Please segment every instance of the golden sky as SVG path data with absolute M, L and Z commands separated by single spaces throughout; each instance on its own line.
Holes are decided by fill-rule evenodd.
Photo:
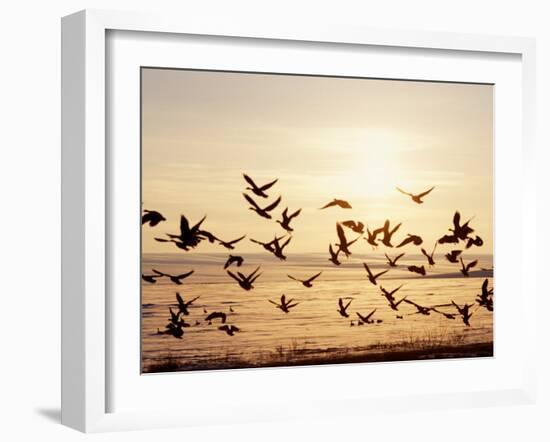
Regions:
M 244 235 L 266 241 L 283 232 L 275 221 L 286 206 L 291 212 L 302 207 L 302 214 L 292 222 L 296 234 L 285 253 L 326 252 L 329 242 L 335 242 L 335 220 L 358 219 L 372 228 L 380 227 L 386 219 L 404 223 L 393 242 L 399 241 L 408 233 L 422 236 L 428 249 L 450 227 L 454 211 L 459 210 L 465 219 L 475 216 L 471 224 L 486 244 L 475 252 L 492 253 L 493 191 L 493 86 L 485 85 L 337 78 L 152 69 L 142 69 L 142 207 L 159 211 L 169 220 L 143 232 L 143 252 L 178 252 L 173 245 L 154 241 L 153 237 L 178 232 L 179 216 L 182 212 L 193 222 L 207 214 L 203 227 L 226 241 Z M 270 199 L 255 198 L 262 206 L 282 194 L 283 201 L 273 212 L 274 220 L 265 220 L 250 210 L 242 195 L 246 184 L 241 176 L 244 171 L 260 185 L 278 177 L 279 181 L 269 192 Z M 420 206 L 395 190 L 396 185 L 415 194 L 436 186 Z M 352 205 L 352 210 L 333 208 L 320 211 L 320 207 L 333 198 L 347 199 Z M 245 240 L 239 244 L 238 252 L 260 251 L 260 247 Z M 223 247 L 201 243 L 197 250 L 223 252 Z M 352 250 L 370 252 L 364 241 Z

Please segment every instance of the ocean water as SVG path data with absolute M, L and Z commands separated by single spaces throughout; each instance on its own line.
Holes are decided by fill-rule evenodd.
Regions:
M 199 253 L 194 251 L 168 254 L 143 254 L 142 273 L 151 274 L 153 268 L 171 274 L 179 274 L 192 270 L 196 272 L 178 286 L 165 277 L 152 284 L 142 281 L 142 368 L 143 372 L 162 371 L 157 364 L 173 361 L 183 370 L 270 365 L 275 360 L 294 362 L 305 355 L 330 358 L 334 354 L 349 354 L 375 346 L 390 348 L 404 342 L 425 342 L 434 346 L 455 343 L 468 344 L 493 342 L 493 314 L 483 308 L 473 307 L 474 313 L 467 328 L 458 315 L 453 321 L 435 313 L 428 316 L 417 314 L 414 306 L 401 302 L 398 312 L 393 311 L 381 294 L 380 285 L 389 290 L 404 285 L 395 295 L 397 300 L 404 296 L 423 306 L 445 304 L 453 300 L 459 305 L 474 303 L 485 277 L 492 288 L 492 270 L 478 270 L 493 268 L 492 255 L 476 255 L 468 252 L 467 261 L 478 259 L 478 265 L 468 278 L 459 272 L 459 264 L 450 264 L 442 254 L 435 256 L 436 265 L 430 268 L 422 255 L 407 254 L 398 262 L 398 266 L 379 278 L 377 287 L 369 282 L 362 264 L 366 262 L 374 273 L 387 269 L 386 259 L 380 254 L 354 254 L 337 267 L 328 261 L 328 254 L 289 254 L 286 261 L 281 261 L 266 252 L 242 254 L 245 263 L 239 268 L 234 265 L 228 270 L 250 273 L 260 264 L 262 273 L 250 291 L 243 290 L 223 269 L 228 253 Z M 182 339 L 157 333 L 158 329 L 163 330 L 170 318 L 169 307 L 177 305 L 176 291 L 186 300 L 200 296 L 189 309 L 191 315 L 183 317 L 192 327 L 185 328 Z M 227 324 L 238 326 L 241 331 L 231 336 L 218 329 L 219 319 L 208 325 L 205 312 L 222 311 L 227 314 Z M 282 293 L 300 304 L 286 314 L 267 301 L 279 301 Z M 364 315 L 376 308 L 373 318 L 384 322 L 357 327 L 356 311 Z M 310 289 L 288 278 L 287 273 L 304 280 L 319 271 L 323 272 Z M 337 311 L 339 297 L 353 299 L 348 311 L 350 318 L 343 318 Z M 407 265 L 425 265 L 428 273 L 425 277 L 407 271 Z M 453 306 L 440 309 L 449 313 L 457 313 Z

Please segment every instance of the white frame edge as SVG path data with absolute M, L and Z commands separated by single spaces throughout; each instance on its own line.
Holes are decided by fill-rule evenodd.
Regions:
M 535 125 L 535 39 L 528 38 L 354 28 L 347 26 L 315 27 L 308 24 L 307 28 L 257 23 L 238 24 L 201 20 L 196 17 L 161 17 L 147 14 L 94 10 L 85 10 L 62 18 L 62 420 L 64 425 L 86 432 L 177 426 L 186 425 L 180 415 L 106 414 L 106 392 L 108 387 L 106 375 L 106 194 L 105 121 L 106 112 L 105 55 L 106 30 L 118 30 L 192 34 L 372 45 L 518 54 L 522 57 L 523 91 L 523 175 L 528 181 L 524 188 L 535 189 L 534 160 Z M 534 402 L 536 389 L 535 364 L 528 363 L 523 388 L 518 390 L 462 395 L 441 395 L 437 397 L 418 397 L 419 409 L 431 409 L 434 398 L 439 408 L 503 405 Z M 356 413 L 390 411 L 400 411 L 397 400 L 387 399 L 372 406 L 368 404 L 357 404 Z M 536 220 L 536 194 L 523 192 L 523 222 Z M 535 282 L 528 282 L 526 297 L 535 305 Z M 529 345 L 529 362 L 535 361 L 534 343 Z M 536 343 L 536 324 L 530 324 L 529 334 Z M 532 255 L 534 246 L 524 243 L 525 256 Z M 318 413 L 323 416 L 327 411 L 321 406 Z

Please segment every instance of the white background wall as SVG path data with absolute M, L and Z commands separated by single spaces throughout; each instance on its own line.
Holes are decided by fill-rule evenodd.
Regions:
M 104 8 L 128 10 L 164 10 L 178 14 L 212 15 L 223 20 L 244 15 L 251 20 L 294 21 L 306 25 L 310 22 L 347 23 L 378 27 L 535 36 L 538 44 L 538 123 L 539 229 L 548 226 L 548 210 L 542 204 L 550 189 L 547 169 L 550 165 L 548 125 L 550 121 L 550 15 L 545 1 L 436 0 L 352 1 L 205 1 L 199 2 L 158 0 L 153 3 L 141 0 L 70 0 L 43 1 L 22 0 L 3 3 L 0 7 L 0 54 L 2 61 L 0 72 L 0 261 L 0 439 L 8 441 L 40 439 L 66 441 L 83 440 L 85 436 L 59 425 L 60 289 L 60 17 L 84 8 Z M 512 407 L 447 412 L 386 415 L 365 418 L 363 422 L 349 422 L 344 418 L 321 422 L 296 422 L 96 435 L 93 440 L 119 440 L 148 441 L 163 438 L 214 440 L 330 440 L 334 439 L 423 440 L 549 440 L 550 390 L 546 377 L 550 374 L 549 326 L 539 320 L 539 381 L 540 399 L 536 406 Z M 543 253 L 549 244 L 548 238 L 542 238 L 538 257 L 532 257 L 541 278 L 549 263 Z M 550 306 L 548 289 L 539 282 L 540 320 Z

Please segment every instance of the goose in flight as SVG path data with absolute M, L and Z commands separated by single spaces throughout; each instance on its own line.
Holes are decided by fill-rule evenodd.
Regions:
M 390 230 L 390 221 L 386 220 L 383 227 L 379 229 L 377 229 L 372 233 L 377 235 L 378 233 L 382 232 L 384 235 L 381 241 L 386 247 L 388 247 L 392 248 L 393 246 L 391 243 L 391 239 L 394 234 L 398 230 L 402 223 L 397 224 L 394 228 Z
M 178 303 L 179 313 L 180 313 L 186 316 L 190 314 L 189 313 L 188 309 L 193 303 L 195 301 L 201 297 L 199 296 L 198 296 L 194 298 L 187 302 L 184 302 L 184 301 L 180 294 L 176 292 L 176 298 Z
M 468 278 L 470 269 L 471 269 L 476 266 L 478 261 L 476 260 L 473 261 L 465 265 L 463 260 L 461 256 L 460 258 L 460 262 L 462 267 L 461 270 L 461 272 L 466 278 L 467 276 Z
M 422 204 L 423 203 L 422 198 L 430 193 L 435 187 L 434 185 L 433 187 L 432 187 L 426 191 L 416 195 L 405 191 L 399 188 L 400 187 L 395 188 L 401 193 L 410 196 L 413 201 L 418 204 Z
M 218 330 L 225 331 L 229 336 L 233 336 L 235 332 L 239 332 L 241 331 L 237 326 L 233 325 L 229 325 L 225 324 L 225 325 L 218 327 Z
M 225 324 L 227 316 L 226 313 L 222 312 L 216 312 L 218 311 L 210 313 L 207 317 L 206 315 L 205 321 L 209 321 L 210 322 L 216 319 L 220 319 L 221 321 L 221 323 Z
M 493 293 L 494 289 L 488 287 L 488 279 L 485 279 L 482 285 L 481 290 L 482 288 L 482 293 L 477 295 L 476 301 L 480 306 L 484 307 L 489 311 L 493 312 Z
M 423 276 L 427 275 L 426 274 L 426 271 L 424 265 L 420 266 L 411 265 L 406 268 L 411 272 L 416 273 L 417 273 Z
M 262 208 L 248 195 L 243 193 L 244 198 L 248 201 L 251 206 L 249 209 L 254 211 L 260 216 L 267 219 L 271 219 L 273 217 L 268 213 L 277 207 L 281 200 L 281 195 L 273 202 L 264 208 Z
M 154 238 L 158 241 L 163 242 L 173 242 L 180 248 L 184 250 L 188 250 L 188 248 L 195 248 L 205 237 L 204 232 L 201 232 L 200 227 L 206 218 L 205 216 L 191 228 L 187 219 L 184 215 L 180 215 L 180 234 L 173 234 L 167 233 L 166 235 L 170 238 L 169 240 L 157 238 Z
M 166 220 L 162 214 L 157 211 L 144 210 L 145 213 L 142 216 L 142 225 L 148 223 L 150 227 L 154 227 L 155 226 L 161 222 Z
M 261 245 L 265 250 L 271 253 L 273 253 L 275 250 L 274 246 L 276 242 L 280 241 L 280 240 L 286 236 L 287 235 L 283 235 L 279 237 L 275 236 L 273 240 L 266 243 L 252 238 L 250 238 L 250 241 L 257 244 Z
M 313 287 L 312 286 L 312 282 L 322 274 L 322 271 L 305 280 L 298 279 L 291 275 L 287 275 L 289 278 L 295 281 L 302 283 L 303 286 L 309 288 Z
M 378 247 L 378 243 L 376 242 L 376 238 L 379 232 L 382 232 L 383 229 L 378 229 L 372 232 L 369 230 L 368 226 L 366 230 L 367 236 L 366 238 L 363 238 L 371 245 L 374 250 Z
M 250 190 L 251 191 L 256 195 L 260 197 L 266 198 L 269 196 L 264 192 L 273 186 L 278 180 L 279 179 L 276 179 L 264 185 L 260 186 L 256 185 L 256 183 L 247 175 L 243 173 L 244 178 L 250 186 L 251 187 L 246 187 L 246 190 Z
M 471 218 L 462 225 L 460 221 L 461 215 L 457 210 L 453 217 L 453 227 L 452 231 L 454 236 L 461 240 L 465 240 L 469 237 L 467 236 L 475 231 L 473 228 L 469 227 L 469 224 L 473 218 Z
M 165 326 L 166 330 L 162 331 L 161 331 L 157 327 L 157 334 L 163 334 L 170 335 L 176 338 L 181 339 L 182 339 L 184 332 L 182 327 L 181 326 L 177 326 L 172 323 L 170 323 Z
M 437 246 L 437 241 L 436 241 L 432 250 L 431 254 L 428 254 L 426 250 L 423 248 L 421 248 L 421 250 L 422 254 L 426 257 L 428 261 L 428 264 L 431 268 L 431 266 L 435 265 L 434 256 L 435 250 Z
M 344 298 L 339 298 L 338 303 L 339 308 L 338 308 L 337 312 L 343 317 L 348 318 L 349 316 L 347 310 L 352 302 L 352 299 L 350 299 L 345 305 L 343 299 Z
M 445 255 L 448 261 L 452 263 L 456 263 L 460 262 L 458 260 L 459 255 L 462 253 L 462 250 L 452 250 L 452 251 L 448 253 Z
M 288 236 L 290 237 L 283 243 L 281 244 L 280 245 L 279 240 L 275 239 L 273 243 L 273 254 L 278 258 L 281 260 L 286 260 L 286 256 L 283 253 L 284 248 L 289 244 L 292 239 L 292 236 Z
M 333 199 L 333 200 L 322 207 L 321 206 L 320 210 L 335 206 L 337 206 L 344 209 L 351 209 L 352 207 L 350 203 L 344 200 L 340 199 Z
M 352 254 L 350 250 L 349 251 L 349 247 L 359 239 L 359 237 L 354 240 L 350 241 L 349 242 L 346 238 L 345 233 L 341 225 L 337 222 L 336 225 L 337 234 L 339 239 L 339 243 L 337 244 L 336 244 L 339 248 L 340 251 L 343 252 L 346 257 L 348 257 Z
M 288 207 L 282 212 L 281 217 L 282 215 L 282 220 L 277 220 L 276 222 L 280 224 L 282 228 L 286 230 L 288 232 L 292 232 L 293 228 L 290 227 L 290 223 L 292 219 L 296 217 L 301 213 L 301 209 L 299 209 L 291 214 L 289 216 L 288 211 Z
M 160 278 L 160 276 L 158 275 L 152 275 L 142 274 L 141 276 L 143 280 L 152 284 L 156 283 L 156 279 Z
M 230 276 L 237 281 L 240 287 L 247 291 L 248 291 L 254 288 L 253 284 L 257 278 L 261 275 L 261 273 L 257 273 L 261 267 L 259 265 L 252 273 L 247 276 L 240 272 L 235 275 L 232 271 L 226 270 L 229 276 Z
M 374 308 L 369 314 L 365 316 L 362 315 L 358 312 L 356 312 L 357 317 L 358 316 L 360 323 L 365 324 L 372 324 L 374 321 L 370 319 L 376 311 L 378 309 Z
M 430 312 L 434 309 L 431 307 L 425 307 L 418 304 L 411 300 L 405 298 L 404 302 L 414 306 L 414 307 L 418 310 L 415 312 L 411 314 L 415 314 L 430 315 Z
M 380 288 L 382 292 L 382 296 L 384 296 L 388 302 L 391 309 L 395 311 L 398 311 L 398 307 L 401 303 L 407 299 L 407 296 L 406 296 L 402 298 L 398 301 L 396 301 L 394 295 L 402 286 L 400 286 L 393 290 L 394 291 L 389 292 L 382 287 L 380 287 Z
M 465 303 L 463 307 L 458 306 L 452 299 L 452 303 L 462 317 L 462 319 L 465 325 L 469 327 L 470 325 L 469 321 L 471 317 L 473 314 L 473 312 L 470 312 L 470 308 L 474 306 L 474 304 L 469 304 Z
M 391 267 L 397 267 L 397 261 L 405 255 L 405 253 L 401 253 L 392 260 L 388 255 L 389 254 L 385 254 L 385 256 L 388 262 L 388 265 Z
M 243 265 L 244 259 L 240 256 L 229 255 L 229 256 L 225 264 L 224 265 L 224 269 L 226 269 L 229 267 L 234 263 L 236 263 L 237 267 L 239 267 Z
M 364 227 L 365 227 L 363 223 L 359 221 L 347 220 L 348 221 L 343 221 L 341 224 L 346 227 L 350 229 L 354 232 L 359 234 L 363 234 L 364 232 Z
M 165 273 L 159 271 L 155 269 L 151 270 L 159 276 L 157 277 L 167 277 L 174 283 L 178 285 L 182 284 L 181 280 L 185 279 L 190 276 L 194 273 L 194 270 L 181 274 L 177 275 L 172 275 Z
M 407 238 L 404 239 L 400 244 L 395 247 L 399 248 L 404 246 L 410 243 L 412 243 L 417 246 L 422 244 L 423 242 L 422 238 L 420 236 L 409 234 L 407 234 Z
M 290 309 L 300 304 L 297 302 L 293 303 L 294 299 L 291 299 L 293 298 L 287 300 L 285 294 L 283 294 L 280 299 L 280 303 L 274 302 L 276 301 L 268 300 L 268 301 L 273 304 L 278 308 L 285 313 L 289 313 L 290 312 L 289 308 Z
M 377 278 L 378 278 L 389 271 L 389 269 L 387 269 L 383 271 L 376 274 L 373 274 L 369 267 L 366 263 L 362 263 L 367 273 L 368 278 L 370 282 L 374 285 L 377 285 Z
M 480 247 L 483 245 L 483 241 L 482 238 L 476 235 L 476 236 L 477 237 L 473 238 L 468 237 L 466 245 L 466 249 L 470 248 L 473 245 L 477 246 L 475 247 Z
M 220 243 L 219 244 L 228 249 L 231 250 L 235 248 L 234 245 L 235 244 L 239 242 L 247 236 L 245 235 L 231 241 L 224 241 L 220 239 L 218 239 L 216 240 Z

